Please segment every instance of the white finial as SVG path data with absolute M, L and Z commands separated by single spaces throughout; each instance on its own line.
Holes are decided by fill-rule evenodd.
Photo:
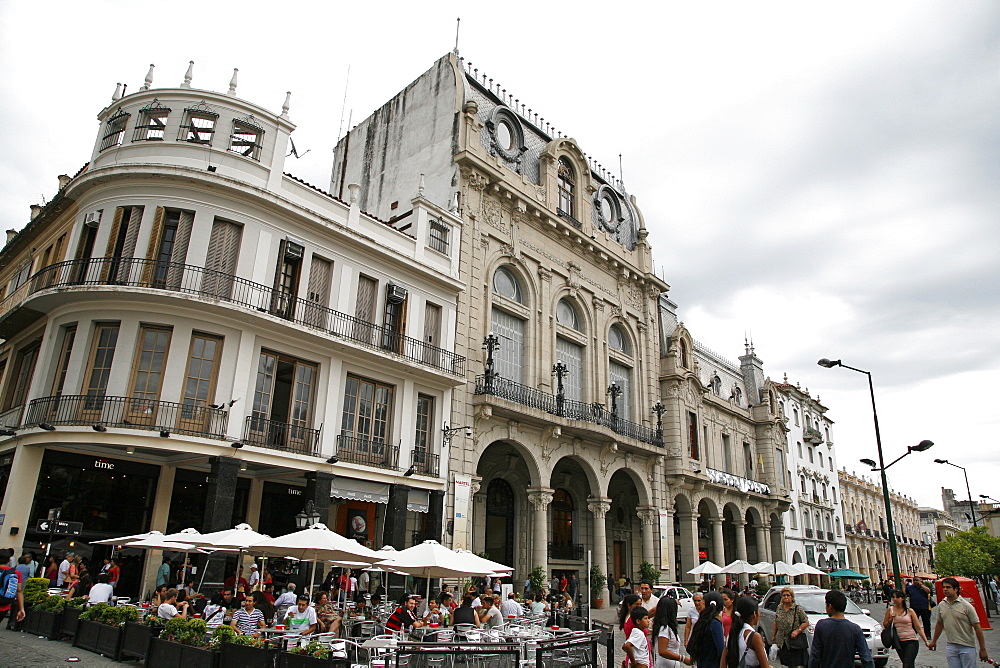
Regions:
M 189 66 L 184 76 L 184 80 L 180 87 L 183 88 L 191 88 L 191 83 L 193 76 L 193 69 L 194 61 L 189 61 Z
M 233 74 L 231 80 L 229 84 L 229 88 L 227 94 L 234 97 L 236 93 L 238 68 L 234 68 Z
M 288 114 L 290 107 L 290 103 L 291 91 L 286 92 L 286 97 L 284 102 L 282 108 L 281 118 L 288 119 Z
M 353 205 L 357 204 L 360 188 L 360 184 L 348 184 L 349 198 L 350 204 Z
M 114 93 L 112 98 L 112 102 L 118 101 L 122 96 L 122 85 L 120 82 L 116 84 L 116 89 Z
M 148 72 L 145 78 L 144 83 L 140 90 L 147 90 L 150 88 L 153 81 L 154 68 L 154 64 L 150 64 Z
M 425 189 L 425 174 L 421 172 L 418 187 L 418 195 L 423 196 Z

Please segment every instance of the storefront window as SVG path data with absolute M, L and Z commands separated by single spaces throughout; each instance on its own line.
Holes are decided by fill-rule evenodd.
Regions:
M 205 512 L 207 504 L 210 472 L 182 469 L 178 469 L 175 473 L 173 489 L 166 533 L 174 533 L 190 527 L 203 531 Z M 238 478 L 232 520 L 227 529 L 245 521 L 250 482 L 245 478 Z

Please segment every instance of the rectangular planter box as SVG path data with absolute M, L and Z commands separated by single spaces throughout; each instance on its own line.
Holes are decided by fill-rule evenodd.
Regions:
M 121 653 L 123 658 L 136 658 L 141 660 L 145 659 L 151 638 L 157 638 L 162 630 L 162 627 L 153 627 L 133 622 L 127 622 L 124 628 Z
M 121 646 L 124 633 L 122 628 L 110 626 L 88 620 L 79 620 L 76 634 L 73 645 L 110 658 L 115 661 L 121 661 Z
M 220 666 L 226 667 L 235 666 L 242 668 L 274 668 L 277 651 L 269 648 L 257 648 L 248 646 L 226 643 L 221 645 L 220 660 Z
M 60 638 L 63 613 L 32 609 L 27 611 L 22 629 L 25 632 L 30 634 L 44 637 L 50 640 L 57 640 Z
M 83 611 L 83 608 L 68 607 L 63 611 L 62 620 L 61 634 L 67 636 L 74 637 L 76 634 L 80 615 Z
M 277 655 L 277 668 L 348 668 L 351 664 L 345 659 L 318 659 L 313 657 L 285 652 L 279 652 Z
M 151 638 L 144 664 L 145 668 L 217 668 L 219 664 L 219 652 L 212 650 L 196 648 L 156 638 Z

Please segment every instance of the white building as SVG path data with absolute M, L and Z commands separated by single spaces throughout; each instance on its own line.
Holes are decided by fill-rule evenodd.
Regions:
M 786 375 L 784 382 L 777 385 L 787 428 L 788 473 L 790 480 L 791 506 L 785 514 L 786 553 L 794 563 L 803 562 L 827 571 L 850 567 L 842 511 L 835 450 L 832 435 L 833 423 L 818 396 L 812 397 L 808 390 L 788 383 Z
M 278 114 L 237 97 L 235 74 L 227 94 L 192 88 L 191 69 L 177 87 L 152 88 L 152 68 L 144 86 L 123 98 L 118 92 L 99 116 L 100 127 L 90 160 L 72 177 L 60 177 L 59 192 L 45 207 L 34 207 L 31 221 L 0 251 L 0 338 L 0 423 L 9 427 L 0 441 L 1 546 L 38 549 L 49 537 L 35 530 L 50 508 L 61 508 L 63 520 L 82 522 L 83 534 L 56 544 L 99 560 L 108 549 L 87 545 L 92 540 L 152 530 L 219 530 L 243 521 L 272 536 L 294 530 L 293 516 L 312 500 L 323 522 L 376 548 L 386 543 L 401 549 L 425 537 L 440 538 L 449 451 L 440 425 L 449 418 L 454 389 L 464 384 L 465 360 L 455 350 L 462 220 L 423 197 L 416 178 L 405 192 L 410 224 L 402 230 L 360 210 L 356 185 L 345 184 L 345 198 L 333 196 L 284 172 L 290 132 L 289 99 Z M 126 570 L 125 591 L 138 583 L 138 564 Z

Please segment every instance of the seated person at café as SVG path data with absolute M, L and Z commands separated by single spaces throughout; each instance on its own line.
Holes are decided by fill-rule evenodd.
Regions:
M 480 620 L 473 606 L 474 598 L 468 594 L 463 597 L 462 604 L 454 611 L 453 622 L 454 625 L 471 624 L 477 627 L 481 626 Z
M 258 635 L 258 630 L 265 627 L 265 621 L 263 613 L 256 607 L 256 603 L 253 596 L 247 596 L 244 600 L 244 607 L 233 614 L 232 620 L 230 625 L 233 630 L 240 634 L 247 635 Z
M 516 599 L 516 594 L 512 591 L 508 596 L 508 598 L 501 603 L 500 608 L 501 615 L 506 618 L 523 616 L 524 612 L 522 606 Z
M 403 631 L 410 632 L 413 628 L 423 626 L 424 622 L 417 620 L 416 616 L 414 612 L 417 602 L 415 598 L 407 597 L 385 623 L 386 629 L 394 631 Z
M 327 592 L 319 591 L 316 596 L 315 610 L 317 619 L 319 633 L 339 633 L 341 626 L 341 618 L 337 611 L 329 599 Z
M 166 585 L 158 585 L 154 591 L 152 595 L 151 603 L 155 607 L 157 607 L 164 602 L 165 602 L 166 598 L 165 594 L 168 589 Z
M 88 599 L 90 606 L 99 603 L 108 603 L 113 595 L 114 590 L 110 582 L 110 576 L 106 573 L 102 573 L 98 578 L 98 583 L 92 587 L 88 595 Z
M 503 618 L 498 608 L 495 604 L 495 599 L 491 596 L 487 595 L 482 597 L 482 606 L 477 612 L 481 625 L 487 628 L 495 628 L 499 626 L 503 623 Z
M 292 606 L 296 603 L 297 597 L 295 590 L 295 583 L 288 583 L 287 590 L 279 596 L 274 602 L 275 607 L 282 606 Z
M 309 599 L 307 595 L 302 594 L 297 597 L 295 606 L 289 608 L 285 615 L 285 623 L 291 632 L 303 635 L 308 635 L 316 632 L 318 622 L 315 609 L 309 605 Z
M 423 622 L 426 624 L 437 624 L 439 625 L 443 623 L 443 615 L 439 603 L 436 601 L 432 600 L 429 605 L 423 616 Z
M 223 624 L 227 609 L 222 593 L 217 593 L 203 611 L 203 617 L 209 629 L 213 629 Z M 232 597 L 230 591 L 230 599 Z
M 177 603 L 178 590 L 174 589 L 168 589 L 165 594 L 165 601 L 158 606 L 157 611 L 159 619 L 167 620 L 178 617 L 182 618 L 186 617 L 188 605 L 186 602 Z

